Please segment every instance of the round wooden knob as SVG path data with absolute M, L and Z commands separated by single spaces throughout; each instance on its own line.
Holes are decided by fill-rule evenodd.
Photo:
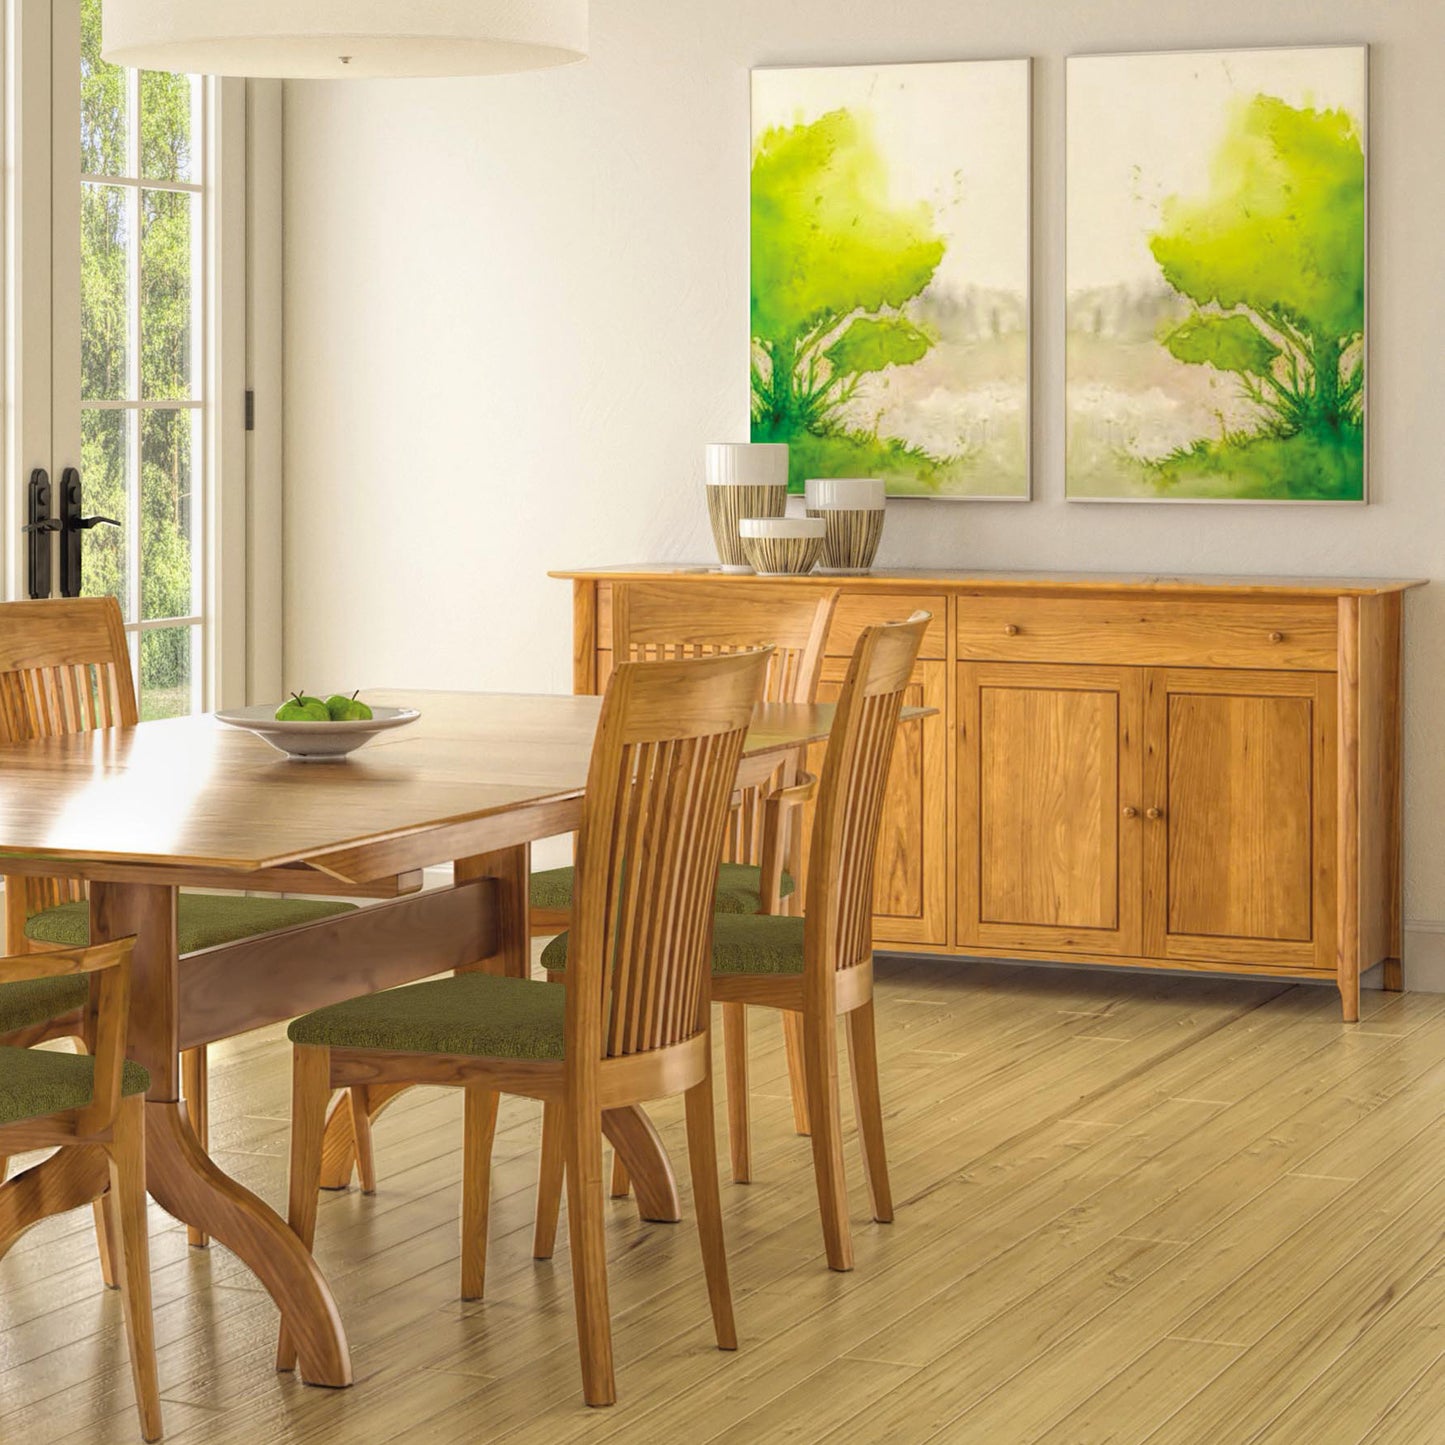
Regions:
M 1132 819 L 1138 816 L 1138 809 L 1133 806 L 1125 806 L 1122 811 L 1123 815 L 1126 819 Z
M 1162 810 L 1156 807 L 1151 807 L 1146 810 L 1146 817 L 1151 820 L 1158 820 L 1162 818 L 1163 814 Z
M 1269 634 L 1269 641 L 1273 644 L 1280 644 L 1285 640 L 1283 632 L 1275 631 Z
M 1004 631 L 1007 636 L 1015 636 L 1019 634 L 1019 629 L 1017 625 L 1010 623 L 1005 626 Z

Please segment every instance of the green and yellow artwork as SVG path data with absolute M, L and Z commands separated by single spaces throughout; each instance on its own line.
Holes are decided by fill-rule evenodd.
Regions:
M 1066 493 L 1072 499 L 1362 502 L 1365 498 L 1366 158 L 1367 54 L 1363 46 L 1080 57 L 1068 61 Z
M 751 407 L 753 440 L 790 445 L 790 489 L 801 492 L 808 477 L 882 476 L 891 496 L 1023 498 L 1029 496 L 1029 66 L 1026 60 L 756 70 L 752 75 L 751 254 Z

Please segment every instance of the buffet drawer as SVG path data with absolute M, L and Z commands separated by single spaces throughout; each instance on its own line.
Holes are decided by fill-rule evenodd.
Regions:
M 1038 598 L 987 595 L 958 597 L 957 647 L 960 660 L 1117 664 L 1331 671 L 1337 668 L 1337 608 L 1334 601 L 1118 599 Z
M 826 647 L 826 654 L 833 657 L 850 657 L 861 633 L 866 627 L 880 623 L 904 621 L 919 609 L 933 614 L 919 653 L 920 660 L 947 660 L 946 595 L 855 593 L 844 592 L 838 599 Z M 830 579 L 818 578 L 822 583 Z

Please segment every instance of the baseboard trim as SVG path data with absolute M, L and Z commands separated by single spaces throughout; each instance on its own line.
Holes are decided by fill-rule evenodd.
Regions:
M 1409 925 L 1405 928 L 1404 945 L 1404 977 L 1406 989 L 1410 991 L 1445 993 L 1445 922 L 1423 922 Z

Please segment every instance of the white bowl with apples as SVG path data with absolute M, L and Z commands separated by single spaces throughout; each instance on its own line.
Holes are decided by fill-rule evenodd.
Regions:
M 415 709 L 367 705 L 357 694 L 334 694 L 325 700 L 300 692 L 281 705 L 267 704 L 216 712 L 217 721 L 253 733 L 293 761 L 310 762 L 343 760 L 378 734 L 414 723 L 421 714 Z

